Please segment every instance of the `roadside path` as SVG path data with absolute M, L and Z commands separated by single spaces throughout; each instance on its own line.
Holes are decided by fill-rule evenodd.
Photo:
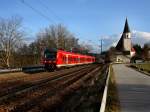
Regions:
M 150 76 L 148 76 L 132 69 L 127 67 L 123 64 L 114 64 L 113 67 L 115 75 L 117 86 L 119 94 L 119 98 L 121 107 L 121 112 L 150 112 Z

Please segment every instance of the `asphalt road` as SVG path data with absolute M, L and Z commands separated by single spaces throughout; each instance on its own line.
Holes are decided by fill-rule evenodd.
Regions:
M 121 112 L 150 112 L 150 76 L 148 76 L 132 69 L 127 67 L 123 64 L 115 64 L 117 65 L 113 65 L 116 81 L 118 90 L 120 103 L 121 107 Z

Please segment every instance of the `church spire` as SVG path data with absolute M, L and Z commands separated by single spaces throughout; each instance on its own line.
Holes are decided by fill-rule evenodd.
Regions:
M 126 19 L 124 28 L 123 33 L 129 33 L 130 32 L 130 28 L 129 27 L 127 17 Z

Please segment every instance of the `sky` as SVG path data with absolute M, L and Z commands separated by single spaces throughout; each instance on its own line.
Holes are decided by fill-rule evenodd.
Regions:
M 28 42 L 34 41 L 36 33 L 47 26 L 60 23 L 67 27 L 69 31 L 73 33 L 79 39 L 80 43 L 86 43 L 91 44 L 96 52 L 97 52 L 101 49 L 97 46 L 100 45 L 100 39 L 104 40 L 103 41 L 103 50 L 107 49 L 111 46 L 116 44 L 120 37 L 123 30 L 124 25 L 126 17 L 128 18 L 129 27 L 132 32 L 133 36 L 132 41 L 133 43 L 137 43 L 142 45 L 146 42 L 150 42 L 150 27 L 149 29 L 150 23 L 150 0 L 0 0 L 0 18 L 9 18 L 12 16 L 19 16 L 23 18 L 23 26 L 28 33 L 30 33 Z

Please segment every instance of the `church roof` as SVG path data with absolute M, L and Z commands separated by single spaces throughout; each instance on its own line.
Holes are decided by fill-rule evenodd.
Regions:
M 129 27 L 127 17 L 126 19 L 124 28 L 123 33 L 127 33 L 130 32 L 130 28 Z
M 122 51 L 123 47 L 123 35 L 122 35 L 116 46 L 116 50 L 121 51 Z

